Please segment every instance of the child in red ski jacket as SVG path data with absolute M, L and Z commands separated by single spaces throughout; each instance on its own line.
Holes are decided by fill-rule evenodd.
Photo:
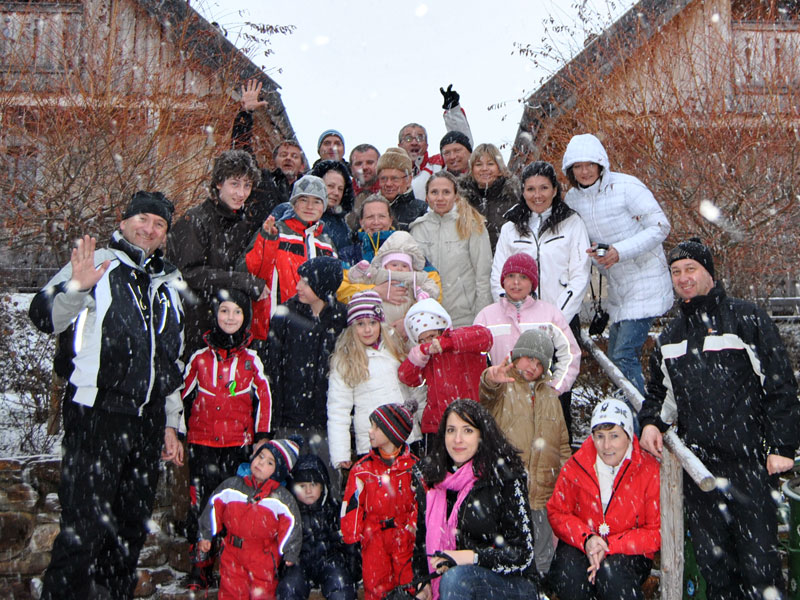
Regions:
M 288 567 L 298 562 L 302 543 L 302 526 L 295 497 L 284 485 L 298 457 L 299 447 L 295 440 L 281 439 L 269 441 L 257 447 L 250 461 L 250 475 L 243 477 L 235 476 L 225 480 L 214 492 L 200 519 L 199 550 L 206 553 L 210 550 L 212 537 L 224 529 L 225 533 L 220 563 L 219 600 L 238 600 L 244 598 L 255 600 L 273 600 L 278 582 L 277 575 L 282 559 Z
M 429 298 L 416 303 L 408 312 L 405 318 L 405 329 L 410 341 L 416 345 L 409 351 L 407 359 L 401 364 L 398 373 L 400 381 L 408 386 L 415 387 L 428 384 L 427 401 L 421 420 L 421 430 L 423 434 L 423 448 L 429 448 L 446 407 L 456 399 L 465 398 L 479 401 L 480 376 L 487 365 L 487 354 L 493 343 L 492 332 L 481 324 L 453 329 L 450 317 L 441 305 L 433 299 Z
M 413 576 L 411 560 L 415 543 L 417 512 L 415 495 L 412 489 L 412 468 L 417 461 L 405 441 L 411 433 L 415 406 L 408 407 L 397 404 L 386 404 L 377 408 L 370 416 L 371 426 L 369 435 L 372 448 L 368 455 L 357 462 L 350 472 L 342 507 L 342 532 L 345 543 L 361 543 L 363 580 L 366 600 L 380 600 L 390 590 L 398 585 L 410 582 Z
M 249 329 L 251 318 L 251 301 L 245 293 L 233 289 L 218 291 L 212 302 L 216 320 L 212 328 L 204 336 L 207 347 L 194 353 L 188 363 L 185 373 L 183 399 L 188 415 L 188 457 L 190 477 L 190 510 L 187 521 L 187 539 L 196 540 L 198 516 L 208 502 L 211 492 L 225 479 L 235 474 L 239 464 L 248 461 L 252 443 L 270 432 L 271 414 L 271 391 L 262 363 L 255 351 L 248 347 L 252 339 Z M 202 557 L 192 548 L 193 568 L 185 584 L 191 589 L 207 588 L 214 557 Z

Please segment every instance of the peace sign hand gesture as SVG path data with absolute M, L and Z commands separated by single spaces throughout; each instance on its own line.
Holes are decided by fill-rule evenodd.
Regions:
M 511 370 L 515 368 L 510 359 L 510 356 L 506 356 L 502 363 L 488 368 L 485 377 L 488 382 L 496 384 L 511 383 L 515 381 L 510 375 Z

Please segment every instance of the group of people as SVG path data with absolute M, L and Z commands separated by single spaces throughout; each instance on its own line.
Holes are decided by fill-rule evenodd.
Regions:
M 220 598 L 305 598 L 315 585 L 330 599 L 353 599 L 359 579 L 369 600 L 413 584 L 418 598 L 534 597 L 542 585 L 564 598 L 638 598 L 660 543 L 659 466 L 662 433 L 672 423 L 726 481 L 712 499 L 686 484 L 689 523 L 711 598 L 757 597 L 769 585 L 782 590 L 770 476 L 791 468 L 800 433 L 796 383 L 774 326 L 759 308 L 727 298 L 715 279 L 711 251 L 699 241 L 685 241 L 666 256 L 662 247 L 671 227 L 653 195 L 637 178 L 612 171 L 603 144 L 591 133 L 573 136 L 561 165 L 571 189 L 565 194 L 552 164 L 535 161 L 514 177 L 493 144 L 475 145 L 456 91 L 442 89 L 447 127 L 438 155 L 429 156 L 426 130 L 414 122 L 400 128 L 397 145 L 381 154 L 372 144 L 357 145 L 345 161 L 343 134 L 329 129 L 318 138 L 319 159 L 305 175 L 303 150 L 289 140 L 274 148 L 274 171 L 259 167 L 251 145 L 261 85 L 247 81 L 233 129 L 233 148 L 214 160 L 207 199 L 173 223 L 173 204 L 160 192 L 135 193 L 107 250 L 87 236 L 79 240 L 68 265 L 34 298 L 29 314 L 39 329 L 60 335 L 54 371 L 67 382 L 63 406 L 62 519 L 43 587 L 42 598 L 130 597 L 154 497 L 159 458 L 189 465 L 191 507 L 187 525 L 193 564 L 187 584 L 195 590 L 212 584 L 214 560 L 220 556 Z M 647 399 L 638 420 L 625 401 L 602 398 L 592 413 L 591 437 L 572 455 L 569 403 L 581 356 L 575 335 L 593 264 L 608 281 L 609 356 Z M 639 355 L 653 322 L 672 306 L 674 286 L 683 313 L 662 333 L 645 386 Z M 753 510 L 762 518 L 752 530 Z

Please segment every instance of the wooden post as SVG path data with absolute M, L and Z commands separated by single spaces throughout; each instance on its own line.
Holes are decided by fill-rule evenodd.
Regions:
M 683 591 L 684 544 L 683 497 L 682 493 L 683 477 L 683 471 L 680 463 L 672 452 L 665 449 L 662 456 L 660 475 L 661 527 L 661 573 L 660 588 L 662 600 L 681 600 Z

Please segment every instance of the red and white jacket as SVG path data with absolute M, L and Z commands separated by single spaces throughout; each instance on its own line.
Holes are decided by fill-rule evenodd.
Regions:
M 604 515 L 602 505 L 599 483 L 595 468 L 597 453 L 591 436 L 562 468 L 553 493 L 547 504 L 548 518 L 554 532 L 558 538 L 583 551 L 587 539 L 593 535 L 600 535 L 607 541 L 610 554 L 644 555 L 652 559 L 654 554 L 660 547 L 660 492 L 659 465 L 655 459 L 641 451 L 638 438 L 634 437 L 631 457 L 623 461 L 615 478 L 610 499 Z M 604 522 L 608 527 L 608 534 L 603 536 L 600 530 Z
M 486 354 L 492 346 L 493 339 L 491 331 L 482 325 L 471 326 L 445 330 L 438 340 L 442 348 L 442 353 L 428 355 L 429 344 L 417 345 L 410 351 L 408 357 L 400 366 L 398 375 L 401 382 L 411 387 L 417 387 L 427 383 L 428 389 L 427 403 L 421 419 L 421 432 L 426 433 L 436 433 L 443 414 L 447 406 L 455 400 L 461 398 L 469 398 L 479 402 L 480 377 L 487 364 Z
M 207 348 L 197 351 L 189 360 L 185 373 L 183 399 L 193 395 L 187 438 L 189 443 L 218 447 L 229 447 L 253 444 L 255 433 L 266 433 L 270 431 L 271 417 L 271 392 L 263 365 L 256 352 L 247 347 L 252 337 L 248 338 L 243 344 L 230 350 L 212 347 L 205 336 Z
M 266 339 L 269 325 L 269 318 L 274 312 L 275 308 L 296 294 L 296 285 L 300 278 L 297 272 L 298 267 L 309 259 L 321 256 L 337 256 L 335 247 L 329 236 L 323 232 L 324 225 L 321 220 L 309 225 L 294 216 L 276 222 L 277 235 L 269 235 L 261 228 L 254 236 L 245 254 L 244 263 L 248 272 L 265 281 L 270 291 L 270 298 L 253 302 L 253 320 L 251 330 L 257 339 Z M 241 263 L 237 268 L 243 268 Z

